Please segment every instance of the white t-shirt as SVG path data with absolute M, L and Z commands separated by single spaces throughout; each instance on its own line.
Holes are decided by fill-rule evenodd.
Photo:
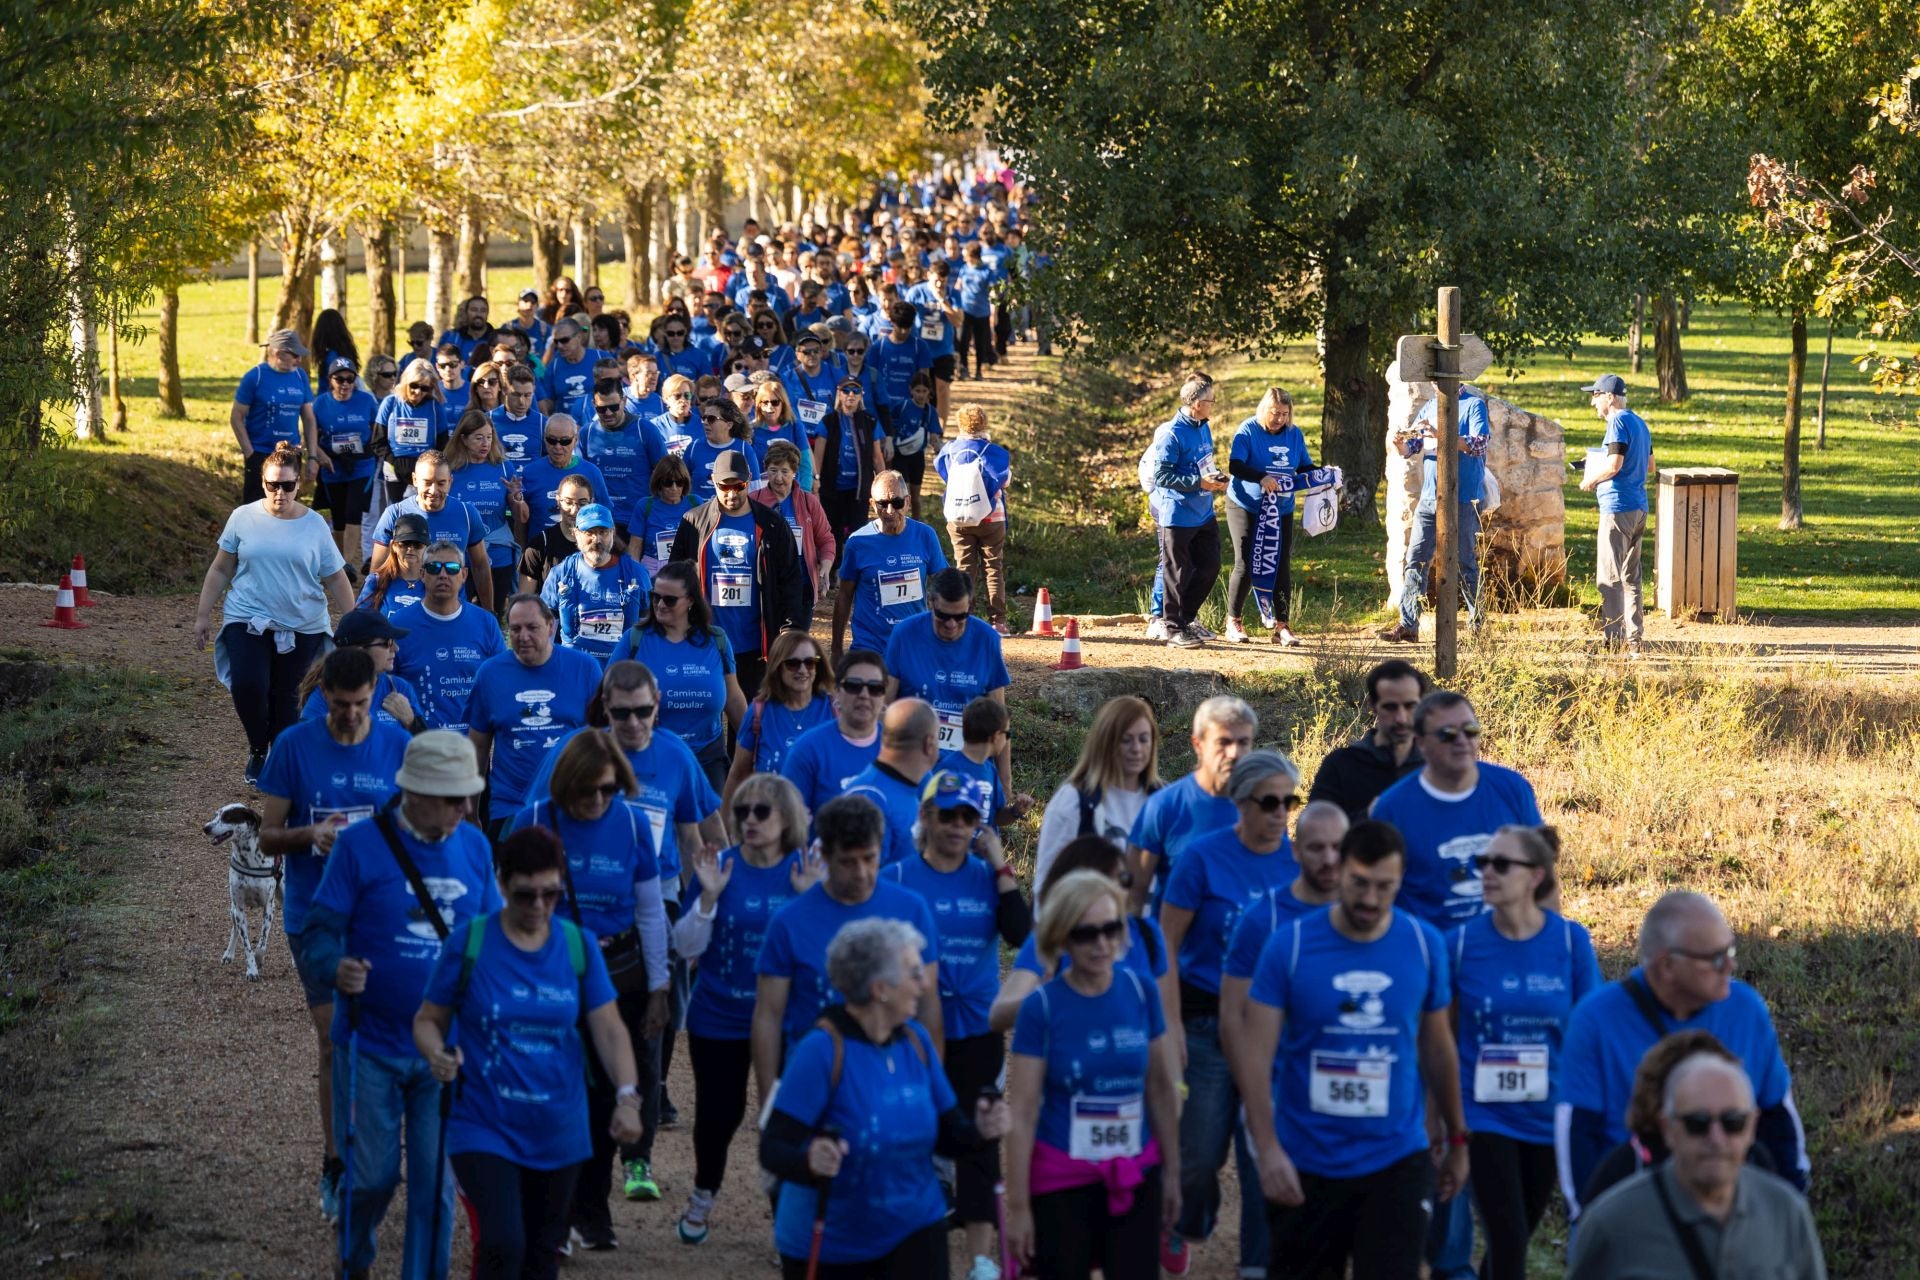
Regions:
M 226 623 L 266 619 L 271 629 L 313 634 L 331 631 L 324 580 L 345 567 L 326 518 L 306 508 L 297 519 L 281 519 L 269 513 L 261 500 L 234 509 L 219 538 L 217 546 L 236 557 L 238 564 L 221 609 Z
M 1034 881 L 1036 901 L 1053 861 L 1061 850 L 1079 836 L 1081 801 L 1078 789 L 1063 783 L 1051 797 L 1044 809 L 1038 839 Z M 1104 791 L 1094 813 L 1095 830 L 1124 850 L 1128 835 L 1147 798 L 1144 791 L 1110 788 Z

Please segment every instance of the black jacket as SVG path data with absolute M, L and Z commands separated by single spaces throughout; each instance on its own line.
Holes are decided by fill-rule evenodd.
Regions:
M 825 429 L 823 458 L 816 477 L 816 494 L 831 512 L 830 500 L 840 496 L 837 480 L 840 440 L 842 432 L 841 415 L 836 411 L 830 411 L 820 424 Z M 847 497 L 863 503 L 870 490 L 873 477 L 872 462 L 872 448 L 876 431 L 876 420 L 872 414 L 863 409 L 855 412 L 850 418 L 855 437 L 855 445 L 858 474 L 856 488 Z
M 1309 795 L 1310 802 L 1325 800 L 1337 805 L 1345 811 L 1350 821 L 1357 822 L 1365 818 L 1373 801 L 1392 784 L 1423 767 L 1424 761 L 1415 747 L 1404 761 L 1396 765 L 1391 749 L 1376 746 L 1371 730 L 1353 743 L 1327 754 L 1316 774 Z
M 769 652 L 773 637 L 784 629 L 805 627 L 810 610 L 811 583 L 788 524 L 774 509 L 751 501 L 747 511 L 755 524 L 755 590 L 759 593 L 762 655 Z M 684 515 L 671 549 L 670 559 L 695 562 L 703 588 L 706 580 L 705 551 L 722 515 L 717 497 Z

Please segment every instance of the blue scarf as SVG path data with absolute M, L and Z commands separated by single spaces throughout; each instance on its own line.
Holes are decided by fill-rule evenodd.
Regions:
M 1335 484 L 1335 470 L 1329 467 L 1321 467 L 1301 472 L 1276 472 L 1273 476 L 1278 487 L 1273 492 L 1263 494 L 1257 513 L 1251 552 L 1252 593 L 1263 624 L 1271 629 L 1275 622 L 1274 597 L 1280 566 L 1282 521 L 1293 519 L 1291 509 L 1283 515 L 1280 509 L 1282 497 Z

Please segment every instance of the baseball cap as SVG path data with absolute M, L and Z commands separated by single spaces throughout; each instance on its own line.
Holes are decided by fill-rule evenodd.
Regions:
M 851 323 L 845 316 L 834 316 L 825 321 L 825 326 L 831 334 L 840 334 L 851 333 L 853 328 Z
M 979 813 L 979 808 L 974 795 L 966 780 L 953 770 L 939 770 L 932 774 L 923 786 L 920 799 L 923 804 L 931 801 L 939 811 L 949 811 L 961 808 L 967 808 Z
M 1615 374 L 1606 374 L 1596 379 L 1593 384 L 1580 389 L 1587 394 L 1604 394 L 1622 395 L 1626 394 L 1627 386 L 1623 378 Z
M 418 543 L 424 545 L 430 541 L 430 530 L 428 522 L 423 515 L 409 512 L 397 515 L 391 527 L 389 541 L 390 545 L 406 542 Z
M 263 345 L 270 351 L 281 350 L 288 351 L 297 356 L 303 357 L 309 354 L 309 349 L 301 340 L 297 332 L 291 329 L 283 329 L 272 332 Z
M 478 772 L 475 748 L 465 734 L 446 730 L 430 730 L 413 737 L 407 744 L 401 768 L 396 772 L 395 780 L 402 789 L 420 794 L 442 797 L 462 797 L 476 795 L 485 789 L 485 781 Z
M 586 530 L 599 529 L 614 529 L 614 522 L 610 510 L 604 504 L 594 503 L 581 508 L 574 520 L 576 529 Z
M 521 290 L 517 297 L 521 300 L 530 300 L 538 302 L 540 298 L 540 294 L 537 290 L 530 288 Z
M 357 372 L 357 367 L 351 357 L 344 355 L 335 355 L 328 361 L 327 370 L 329 376 L 342 370 Z
M 864 391 L 864 386 L 858 378 L 848 376 L 841 379 L 836 386 L 836 391 L 851 389 Z
M 804 344 L 825 345 L 828 340 L 819 333 L 815 332 L 812 327 L 808 327 L 795 336 L 793 343 L 796 349 Z
M 739 373 L 735 373 L 728 376 L 723 383 L 723 389 L 729 393 L 732 393 L 747 389 L 753 385 L 745 375 Z
M 711 478 L 716 482 L 750 482 L 752 477 L 745 457 L 737 451 L 729 449 L 716 457 L 711 468 Z
M 336 646 L 347 647 L 360 646 L 379 640 L 397 640 L 409 634 L 409 629 L 397 627 L 379 611 L 356 609 L 342 615 L 337 624 L 333 639 Z

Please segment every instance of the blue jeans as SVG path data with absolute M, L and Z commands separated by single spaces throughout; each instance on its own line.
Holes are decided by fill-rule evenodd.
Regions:
M 1239 1250 L 1241 1272 L 1266 1273 L 1270 1237 L 1257 1169 L 1240 1114 L 1240 1102 L 1219 1037 L 1217 1016 L 1207 1015 L 1184 1018 L 1188 1062 L 1185 1079 L 1189 1092 L 1180 1122 L 1181 1184 L 1182 1209 L 1174 1230 L 1187 1240 L 1208 1240 L 1216 1225 L 1221 1196 L 1218 1174 L 1226 1159 L 1231 1138 L 1241 1187 Z
M 1423 502 L 1416 510 L 1412 537 L 1406 554 L 1401 601 L 1401 624 L 1408 628 L 1417 627 L 1423 596 L 1427 588 L 1429 566 L 1436 549 L 1437 525 L 1435 509 Z M 1479 625 L 1479 568 L 1477 560 L 1478 510 L 1473 502 L 1458 502 L 1458 543 L 1457 552 L 1462 598 L 1472 625 Z
M 407 1189 L 401 1280 L 440 1280 L 448 1274 L 455 1178 L 447 1171 L 439 1178 L 442 1204 L 438 1239 L 431 1241 L 436 1157 L 440 1125 L 439 1103 L 441 1086 L 433 1080 L 425 1059 L 385 1057 L 359 1051 L 354 1101 L 349 1102 L 350 1052 L 338 1044 L 332 1056 L 333 1118 L 336 1142 L 344 1155 L 350 1105 L 355 1119 L 350 1202 L 345 1208 L 351 1227 L 348 1261 L 353 1270 L 371 1270 L 375 1256 L 374 1236 L 399 1184 L 402 1162 L 403 1122 Z
M 1463 1185 L 1451 1200 L 1437 1202 L 1429 1224 L 1426 1254 L 1430 1267 L 1430 1280 L 1475 1280 L 1472 1258 L 1475 1238 L 1470 1185 Z

